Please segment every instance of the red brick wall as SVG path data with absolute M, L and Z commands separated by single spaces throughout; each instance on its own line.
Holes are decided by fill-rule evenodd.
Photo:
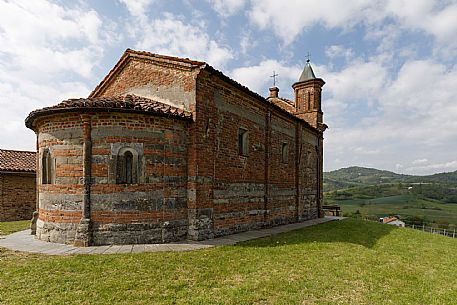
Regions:
M 192 69 L 188 67 L 161 60 L 154 61 L 145 59 L 135 58 L 130 58 L 119 72 L 95 97 L 109 97 L 128 94 L 134 94 L 146 97 L 190 111 L 194 109 L 195 99 L 195 79 L 199 69 Z
M 113 243 L 161 242 L 163 237 L 170 240 L 183 239 L 187 231 L 187 161 L 188 121 L 145 114 L 117 113 L 98 113 L 89 115 L 91 122 L 92 156 L 91 217 L 95 244 Z M 39 132 L 38 147 L 41 157 L 43 149 L 50 149 L 55 171 L 52 184 L 39 184 L 40 196 L 39 224 L 37 234 L 41 239 L 71 243 L 82 216 L 83 185 L 82 132 L 81 116 L 74 114 L 62 114 L 57 116 L 51 116 L 41 121 L 38 127 Z M 116 150 L 122 147 L 132 147 L 139 150 L 139 182 L 132 184 L 116 184 Z M 167 221 L 168 231 L 163 232 L 162 228 Z M 156 230 L 151 235 L 148 230 Z M 54 233 L 59 230 L 63 233 Z
M 31 174 L 23 173 L 0 173 L 0 221 L 11 221 L 31 219 L 32 218 L 32 214 L 36 209 L 36 192 L 35 183 L 36 177 L 35 173 Z
M 216 236 L 268 225 L 280 224 L 317 217 L 317 163 L 312 163 L 315 158 L 315 147 L 318 141 L 318 134 L 299 122 L 261 101 L 207 73 L 203 70 L 197 81 L 197 108 L 196 121 L 193 126 L 195 135 L 193 144 L 195 152 L 194 159 L 189 158 L 189 165 L 197 170 L 193 173 L 201 183 L 196 184 L 196 208 L 213 209 L 213 226 Z M 239 156 L 238 145 L 238 131 L 240 127 L 247 129 L 249 134 L 249 149 L 248 156 Z M 282 162 L 282 145 L 285 141 L 289 146 L 289 160 L 286 164 Z

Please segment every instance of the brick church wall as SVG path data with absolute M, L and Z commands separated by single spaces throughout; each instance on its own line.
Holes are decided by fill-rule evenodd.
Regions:
M 90 115 L 92 128 L 92 177 L 91 198 L 91 215 L 94 245 L 117 243 L 145 243 L 164 242 L 183 239 L 187 233 L 187 194 L 186 190 L 187 176 L 187 122 L 181 120 L 142 114 L 116 113 L 100 113 Z M 55 176 L 52 184 L 39 184 L 40 191 L 39 202 L 40 207 L 37 234 L 39 239 L 62 243 L 73 243 L 78 225 L 81 219 L 83 195 L 82 124 L 80 114 L 60 114 L 47 118 L 38 125 L 39 137 L 38 141 L 40 157 L 44 149 L 49 149 L 54 161 Z M 116 184 L 116 157 L 113 152 L 122 147 L 134 149 L 139 152 L 139 174 L 138 183 L 130 184 Z
M 196 187 L 196 211 L 201 210 L 212 219 L 213 236 L 220 236 L 261 227 L 289 223 L 318 217 L 317 184 L 316 172 L 317 168 L 316 147 L 318 143 L 318 135 L 309 130 L 303 123 L 293 119 L 271 106 L 257 100 L 243 91 L 203 71 L 197 81 L 197 114 L 194 126 L 196 156 L 194 161 L 198 170 L 195 180 L 200 182 Z M 238 131 L 240 127 L 248 131 L 249 146 L 247 156 L 240 155 L 238 148 Z M 282 143 L 288 144 L 289 155 L 287 164 L 282 161 Z
M 35 185 L 36 177 L 35 173 L 0 173 L 0 221 L 7 221 L 28 220 L 32 218 L 32 214 L 36 209 L 36 190 Z
M 95 97 L 110 97 L 114 96 L 132 94 L 145 97 L 189 111 L 193 111 L 195 102 L 195 79 L 199 70 L 181 66 L 162 61 L 158 61 L 153 64 L 148 60 L 135 58 L 134 60 L 128 60 L 113 80 L 104 87 Z

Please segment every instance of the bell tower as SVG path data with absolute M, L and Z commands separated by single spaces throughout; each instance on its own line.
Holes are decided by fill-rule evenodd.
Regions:
M 303 119 L 312 126 L 318 129 L 325 129 L 325 124 L 323 124 L 323 114 L 321 106 L 321 94 L 322 88 L 325 83 L 321 78 L 316 78 L 316 77 L 310 64 L 310 60 L 308 59 L 303 71 L 298 81 L 292 85 L 295 95 L 295 115 Z

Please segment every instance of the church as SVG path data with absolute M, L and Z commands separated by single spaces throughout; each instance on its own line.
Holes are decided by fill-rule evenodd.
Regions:
M 322 217 L 323 132 L 326 128 L 321 107 L 321 91 L 325 81 L 316 77 L 308 60 L 298 80 L 293 85 L 294 101 L 279 97 L 279 89 L 273 86 L 266 98 L 250 90 L 204 62 L 127 49 L 114 67 L 87 98 L 69 99 L 54 106 L 32 111 L 25 120 L 25 125 L 37 134 L 37 190 L 36 237 L 41 240 L 82 246 L 116 244 L 163 243 L 184 240 L 203 240 L 245 231 L 291 223 Z

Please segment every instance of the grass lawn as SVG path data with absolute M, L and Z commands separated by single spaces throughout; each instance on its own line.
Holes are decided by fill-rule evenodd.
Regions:
M 30 227 L 30 220 L 21 220 L 21 221 L 1 222 L 0 223 L 0 236 L 3 235 L 7 235 L 15 232 L 24 230 Z
M 188 252 L 172 252 L 108 255 L 84 255 L 60 257 L 26 254 L 0 250 L 0 304 L 246 304 L 457 304 L 457 239 L 365 221 L 345 219 L 236 245 Z

